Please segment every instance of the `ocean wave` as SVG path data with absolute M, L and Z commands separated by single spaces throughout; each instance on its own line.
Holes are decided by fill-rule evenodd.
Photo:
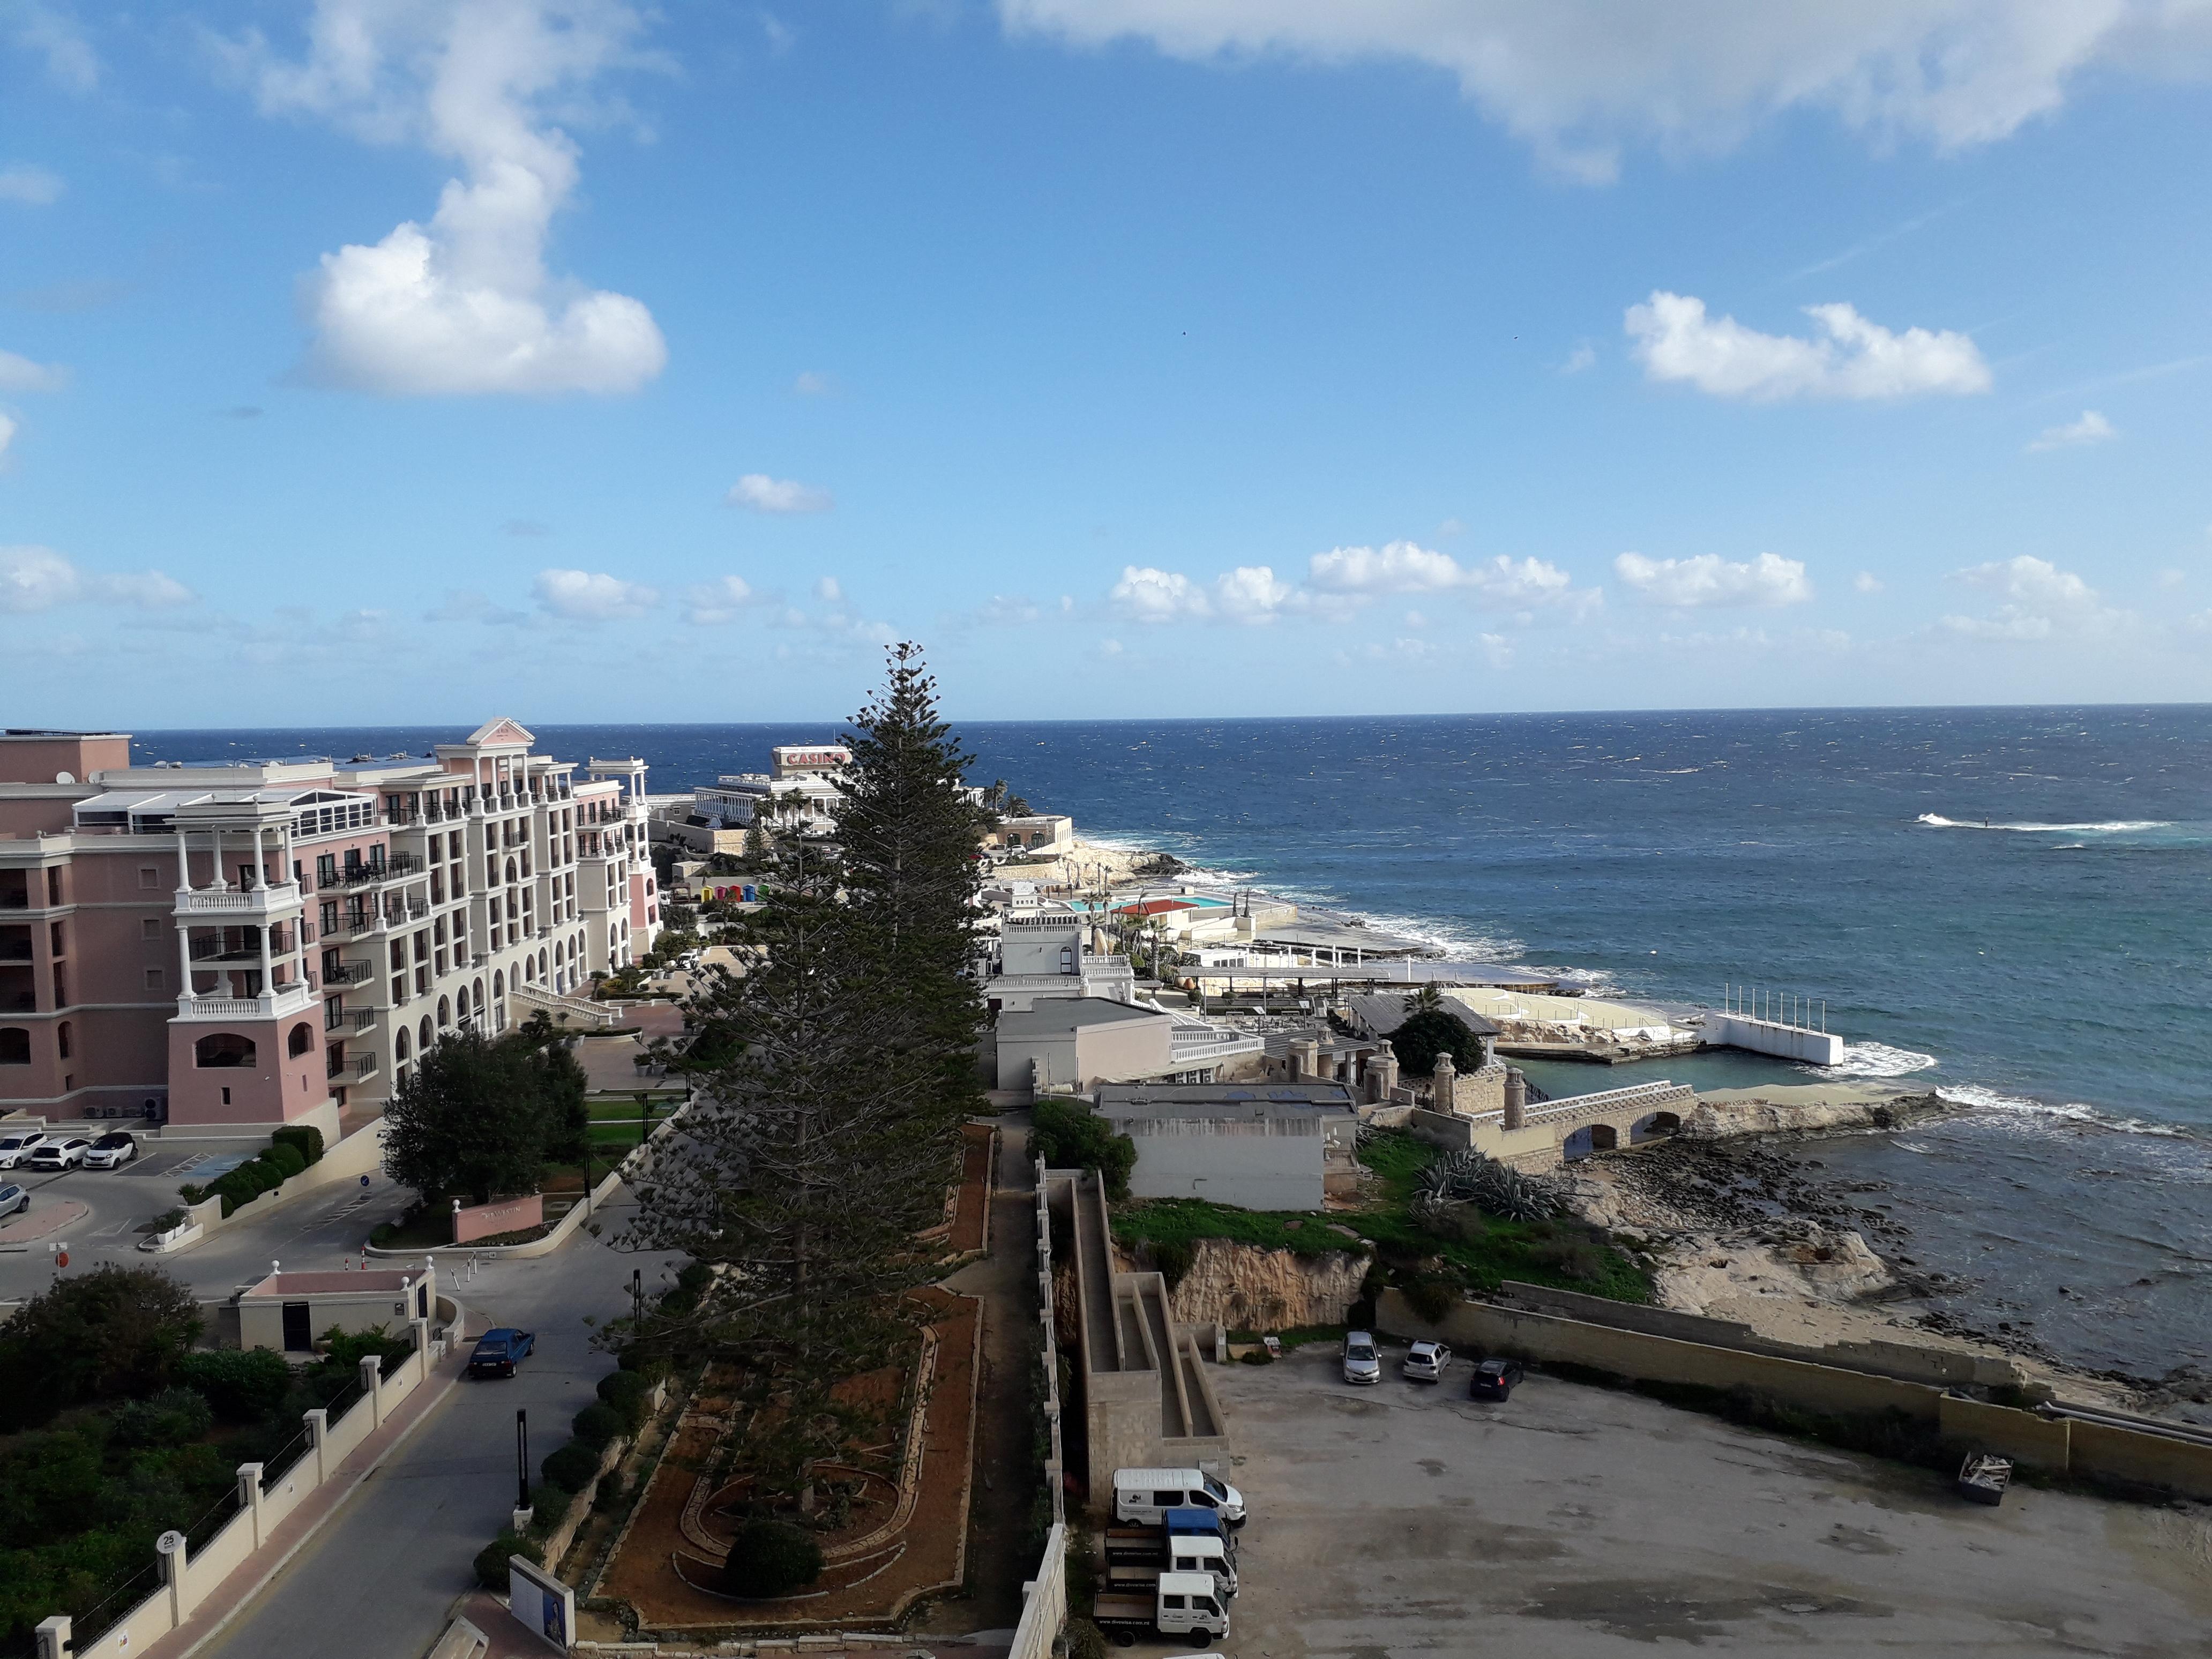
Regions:
M 2166 1138 L 2183 1138 L 2186 1133 L 2179 1127 L 2106 1113 L 2081 1103 L 2055 1103 L 2008 1095 L 1978 1085 L 1943 1085 L 1935 1091 L 1941 1099 L 1979 1110 L 2014 1114 L 2049 1121 L 2078 1123 L 2112 1132 Z
M 2087 823 L 2011 823 L 1957 821 L 1933 813 L 1923 813 L 1914 820 L 1917 823 L 1933 828 L 2014 832 L 2020 833 L 2115 834 L 2135 833 L 2174 827 L 2173 821 L 2137 820 Z
M 1845 1043 L 1841 1060 L 1836 1066 L 1814 1068 L 1829 1076 L 1870 1079 L 1901 1077 L 1937 1064 L 1935 1055 L 1874 1042 Z

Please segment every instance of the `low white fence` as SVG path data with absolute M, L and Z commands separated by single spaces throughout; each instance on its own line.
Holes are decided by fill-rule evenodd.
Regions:
M 163 1582 L 150 1595 L 124 1613 L 81 1650 L 72 1647 L 72 1620 L 64 1614 L 50 1617 L 37 1626 L 39 1659 L 128 1659 L 185 1623 L 229 1576 L 270 1541 L 276 1528 L 320 1486 L 336 1477 L 343 1461 L 429 1378 L 434 1358 L 427 1320 L 411 1322 L 416 1348 L 389 1376 L 382 1376 L 380 1361 L 372 1356 L 361 1361 L 361 1396 L 335 1423 L 319 1408 L 303 1413 L 308 1444 L 289 1468 L 264 1486 L 263 1464 L 248 1462 L 237 1468 L 239 1510 L 224 1526 L 194 1550 L 180 1533 L 165 1534 L 161 1558 Z
M 1036 1158 L 1036 1221 L 1045 1414 L 1049 1433 L 1049 1449 L 1043 1473 L 1050 1492 L 1053 1519 L 1035 1580 L 1024 1586 L 1024 1601 L 1008 1659 L 1050 1659 L 1066 1617 L 1066 1557 L 1067 1543 L 1061 1415 L 1053 1291 L 1051 1228 L 1043 1158 Z

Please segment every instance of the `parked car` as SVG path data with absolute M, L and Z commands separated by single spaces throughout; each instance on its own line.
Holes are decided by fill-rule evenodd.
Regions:
M 1351 1331 L 1345 1337 L 1342 1362 L 1342 1372 L 1345 1382 L 1356 1384 L 1369 1384 L 1379 1382 L 1380 1375 L 1379 1353 L 1372 1334 L 1363 1331 Z
M 1503 1401 L 1510 1397 L 1512 1389 L 1523 1380 L 1523 1369 L 1518 1362 L 1503 1358 L 1487 1358 L 1478 1363 L 1471 1374 L 1468 1392 L 1470 1398 Z
M 46 1139 L 31 1152 L 28 1167 L 39 1170 L 61 1170 L 81 1164 L 91 1143 L 88 1138 L 71 1136 Z
M 500 1328 L 489 1331 L 481 1338 L 472 1352 L 468 1367 L 470 1376 L 515 1376 L 518 1363 L 530 1354 L 534 1347 L 534 1334 L 510 1328 Z
M 28 1210 L 31 1195 L 26 1188 L 18 1184 L 0 1185 L 0 1218 Z
M 14 1168 L 29 1157 L 33 1151 L 47 1139 L 44 1131 L 18 1131 L 0 1137 L 0 1168 Z
M 1450 1359 L 1450 1351 L 1445 1344 L 1429 1340 L 1417 1340 L 1412 1344 L 1402 1366 L 1402 1373 L 1408 1381 L 1437 1382 Z
M 87 1168 L 110 1169 L 117 1168 L 137 1157 L 140 1150 L 137 1138 L 127 1132 L 112 1131 L 97 1137 L 84 1152 L 82 1161 Z
M 1246 1517 L 1244 1499 L 1239 1491 L 1194 1467 L 1116 1469 L 1114 1477 L 1114 1518 L 1120 1522 L 1149 1525 L 1162 1524 L 1166 1510 L 1194 1506 L 1217 1510 L 1228 1526 L 1242 1526 Z

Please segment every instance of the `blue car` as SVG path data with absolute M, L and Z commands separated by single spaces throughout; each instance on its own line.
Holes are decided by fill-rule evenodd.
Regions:
M 472 1352 L 468 1368 L 471 1376 L 514 1376 L 519 1362 L 532 1352 L 535 1334 L 508 1328 L 497 1328 L 483 1334 Z

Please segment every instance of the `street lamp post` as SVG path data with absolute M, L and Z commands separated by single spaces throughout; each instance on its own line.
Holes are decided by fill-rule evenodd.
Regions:
M 516 1413 L 518 1492 L 515 1507 L 519 1510 L 530 1507 L 530 1497 L 528 1476 L 528 1449 L 526 1409 L 519 1407 Z

